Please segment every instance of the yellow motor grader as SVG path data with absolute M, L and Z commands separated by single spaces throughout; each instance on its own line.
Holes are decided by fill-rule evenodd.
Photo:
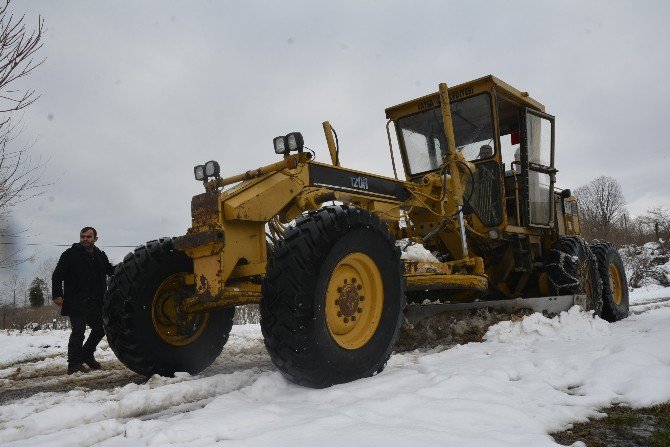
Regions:
M 230 334 L 235 306 L 259 303 L 264 341 L 273 363 L 290 380 L 310 387 L 324 387 L 369 376 L 381 371 L 393 351 L 403 321 L 447 309 L 465 309 L 485 306 L 520 307 L 557 312 L 578 304 L 611 322 L 628 316 L 627 282 L 620 256 L 610 243 L 598 242 L 590 247 L 580 235 L 577 202 L 568 189 L 556 188 L 554 119 L 537 100 L 490 75 L 450 88 L 441 83 L 437 92 L 386 109 L 388 141 L 395 178 L 341 167 L 337 134 L 327 121 L 323 125 L 331 163 L 317 163 L 297 131 L 274 139 L 274 152 L 283 158 L 277 162 L 224 179 L 216 161 L 194 167 L 195 178 L 204 183 L 204 192 L 192 198 L 192 224 L 185 235 L 151 241 L 126 256 L 110 280 L 103 311 L 108 343 L 125 366 L 142 375 L 172 375 L 175 371 L 200 372 L 218 357 Z M 401 259 L 401 247 L 419 243 L 434 255 L 430 260 Z M 401 155 L 406 180 L 398 180 L 393 152 L 393 139 Z

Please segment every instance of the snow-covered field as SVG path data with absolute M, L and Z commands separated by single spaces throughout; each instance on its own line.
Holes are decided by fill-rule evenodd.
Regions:
M 68 332 L 0 333 L 0 445 L 5 446 L 260 446 L 498 446 L 557 446 L 548 433 L 569 427 L 572 423 L 599 416 L 598 409 L 618 403 L 637 407 L 670 401 L 670 301 L 659 300 L 670 296 L 670 289 L 634 292 L 631 317 L 611 325 L 574 308 L 550 320 L 537 313 L 516 322 L 507 321 L 491 326 L 483 342 L 393 354 L 384 372 L 374 377 L 322 390 L 307 389 L 288 383 L 273 367 L 265 352 L 258 325 L 236 326 L 219 360 L 200 376 L 178 375 L 174 378 L 154 377 L 147 381 L 122 367 L 103 339 L 97 355 L 105 369 L 87 374 L 64 375 Z

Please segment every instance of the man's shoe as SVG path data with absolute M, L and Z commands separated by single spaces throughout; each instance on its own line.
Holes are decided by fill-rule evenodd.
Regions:
M 92 370 L 97 370 L 101 369 L 101 364 L 92 356 L 88 357 L 90 358 L 85 359 L 83 363 L 84 363 L 89 366 Z
M 70 375 L 78 372 L 87 373 L 89 372 L 89 369 L 85 367 L 82 363 L 76 363 L 74 364 L 70 364 L 68 365 L 67 374 Z

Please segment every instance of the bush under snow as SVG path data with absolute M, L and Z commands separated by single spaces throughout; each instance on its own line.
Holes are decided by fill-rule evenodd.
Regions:
M 664 287 L 670 287 L 670 249 L 665 241 L 647 243 L 642 246 L 632 245 L 628 245 L 621 248 L 619 252 L 624 262 L 629 287 L 634 289 L 639 288 L 644 286 L 657 285 Z

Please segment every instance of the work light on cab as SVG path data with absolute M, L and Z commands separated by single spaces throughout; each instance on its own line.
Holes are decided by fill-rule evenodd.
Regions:
M 300 132 L 293 132 L 283 136 L 279 136 L 273 139 L 275 153 L 287 155 L 291 152 L 297 151 L 298 152 L 302 152 L 304 145 L 304 140 Z
M 220 167 L 217 161 L 211 160 L 204 165 L 205 167 L 205 175 L 208 177 L 213 177 L 218 178 L 220 175 Z
M 194 167 L 194 175 L 196 180 L 199 181 L 203 181 L 205 178 L 205 166 L 203 165 L 198 165 Z
M 276 155 L 277 154 L 283 154 L 287 152 L 286 149 L 287 145 L 286 144 L 285 137 L 283 136 L 279 136 L 275 138 L 274 137 L 273 142 Z
M 293 132 L 285 136 L 289 151 L 295 151 L 302 152 L 304 144 L 303 136 L 298 132 Z

